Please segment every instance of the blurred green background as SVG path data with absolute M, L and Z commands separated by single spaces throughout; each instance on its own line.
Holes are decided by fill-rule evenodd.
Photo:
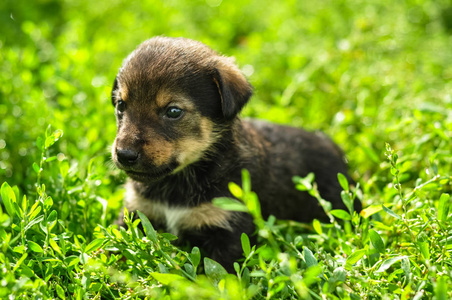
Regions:
M 32 190 L 36 175 L 31 167 L 40 154 L 35 145 L 36 138 L 43 135 L 48 125 L 63 130 L 64 136 L 52 150 L 52 155 L 58 155 L 58 160 L 81 178 L 86 176 L 90 162 L 96 168 L 98 193 L 108 195 L 124 178 L 110 163 L 109 147 L 115 136 L 116 125 L 109 95 L 114 77 L 124 58 L 141 42 L 155 35 L 182 36 L 202 41 L 221 53 L 234 57 L 255 88 L 255 96 L 242 114 L 275 122 L 323 130 L 346 150 L 354 180 L 367 182 L 367 189 L 378 188 L 378 175 L 384 156 L 384 143 L 389 142 L 397 149 L 405 151 L 409 158 L 417 157 L 401 167 L 414 172 L 413 179 L 435 173 L 450 170 L 452 87 L 452 4 L 451 0 L 371 1 L 351 0 L 343 1 L 323 0 L 319 1 L 181 0 L 160 1 L 76 0 L 46 0 L 24 1 L 2 0 L 0 7 L 0 183 L 6 181 L 25 190 Z

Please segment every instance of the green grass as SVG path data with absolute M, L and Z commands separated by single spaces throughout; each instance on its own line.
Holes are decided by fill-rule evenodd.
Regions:
M 0 177 L 2 205 L 0 211 L 0 298 L 19 299 L 115 299 L 252 299 L 448 299 L 452 297 L 452 213 L 450 209 L 452 176 L 452 50 L 452 4 L 451 0 L 381 1 L 214 1 L 62 1 L 52 0 L 26 1 L 0 1 Z M 109 97 L 114 77 L 123 59 L 143 40 L 161 34 L 196 39 L 229 56 L 233 56 L 255 87 L 255 95 L 242 115 L 313 129 L 323 129 L 347 152 L 352 177 L 360 184 L 355 189 L 342 180 L 344 202 L 349 205 L 355 197 L 362 200 L 365 209 L 360 215 L 352 211 L 331 210 L 320 200 L 332 222 L 304 224 L 261 217 L 257 199 L 250 186 L 246 171 L 243 188 L 232 184 L 231 189 L 253 215 L 258 229 L 259 245 L 251 246 L 247 237 L 242 237 L 244 259 L 236 264 L 236 274 L 227 274 L 213 261 L 206 259 L 202 265 L 198 249 L 178 249 L 170 243 L 176 237 L 165 233 L 156 233 L 145 218 L 141 219 L 145 234 L 127 217 L 128 230 L 109 226 L 120 212 L 125 175 L 113 167 L 108 150 L 115 136 L 114 110 Z M 294 187 L 318 195 L 311 178 L 295 178 Z M 218 204 L 244 207 L 223 199 Z

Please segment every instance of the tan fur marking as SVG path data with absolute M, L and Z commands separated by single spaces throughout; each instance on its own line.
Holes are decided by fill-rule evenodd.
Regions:
M 165 165 L 169 162 L 172 156 L 174 149 L 174 147 L 172 143 L 165 141 L 157 136 L 150 143 L 143 146 L 143 153 L 157 166 Z
M 122 100 L 126 102 L 128 101 L 128 89 L 125 87 L 121 87 L 118 92 L 119 95 L 121 99 Z
M 179 228 L 184 229 L 199 229 L 203 227 L 220 227 L 228 230 L 232 230 L 232 229 L 229 223 L 229 220 L 232 214 L 231 212 L 222 209 L 215 206 L 211 203 L 206 203 L 193 208 L 191 208 L 190 212 L 180 219 L 179 224 Z
M 176 142 L 176 147 L 178 150 L 178 156 L 177 158 L 180 165 L 177 171 L 181 170 L 188 165 L 199 160 L 215 141 L 216 137 L 212 135 L 213 122 L 206 118 L 200 117 L 199 121 L 201 133 L 201 138 L 183 138 Z
M 160 90 L 162 91 L 159 91 L 156 97 L 155 101 L 158 107 L 165 107 L 171 102 L 173 95 L 173 94 L 165 90 Z
M 191 100 L 187 98 L 182 94 L 171 92 L 167 90 L 160 90 L 157 95 L 155 101 L 158 107 L 163 108 L 172 105 L 180 107 L 182 109 L 187 110 L 189 111 L 194 110 L 194 106 Z

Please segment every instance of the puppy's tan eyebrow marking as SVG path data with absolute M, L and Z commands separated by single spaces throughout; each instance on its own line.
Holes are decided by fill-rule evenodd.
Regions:
M 118 93 L 121 99 L 121 100 L 126 102 L 128 99 L 128 90 L 126 88 L 122 88 L 122 87 L 120 88 Z
M 158 107 L 163 108 L 167 106 L 172 100 L 173 98 L 173 94 L 170 93 L 165 90 L 163 90 L 157 93 L 155 101 Z
M 164 90 L 162 91 L 161 91 L 156 95 L 155 102 L 159 108 L 164 108 L 173 104 L 180 107 L 181 108 L 186 110 L 190 110 L 194 108 L 194 104 L 187 97 L 182 94 L 178 94 L 172 93 Z

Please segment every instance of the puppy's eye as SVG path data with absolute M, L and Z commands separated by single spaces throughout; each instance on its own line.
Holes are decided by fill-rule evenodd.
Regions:
M 169 107 L 166 112 L 165 116 L 172 119 L 177 119 L 181 117 L 183 113 L 183 110 L 177 107 Z
M 117 108 L 119 112 L 124 112 L 126 108 L 126 102 L 125 102 L 122 100 L 118 100 L 117 103 Z

